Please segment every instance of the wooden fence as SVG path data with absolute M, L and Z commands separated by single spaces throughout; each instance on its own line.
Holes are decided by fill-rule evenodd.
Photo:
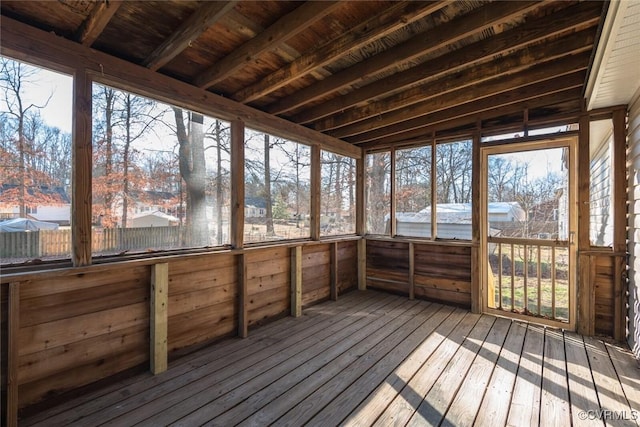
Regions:
M 97 229 L 92 230 L 92 249 L 94 254 L 102 254 L 115 253 L 123 251 L 134 251 L 178 248 L 184 246 L 183 241 L 185 228 L 178 226 L 161 227 Z M 46 230 L 23 232 L 6 232 L 0 233 L 0 258 L 6 259 L 23 258 L 33 258 L 65 256 L 71 253 L 72 244 L 70 228 L 60 230 Z

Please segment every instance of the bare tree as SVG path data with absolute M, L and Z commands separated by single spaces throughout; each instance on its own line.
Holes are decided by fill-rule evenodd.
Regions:
M 205 246 L 209 244 L 209 234 L 206 213 L 206 167 L 204 147 L 204 132 L 203 125 L 204 119 L 202 115 L 194 112 L 187 112 L 187 124 L 185 124 L 185 116 L 183 110 L 177 107 L 173 107 L 176 126 L 176 134 L 179 144 L 179 169 L 187 189 L 186 219 L 187 233 L 187 242 L 194 246 Z
M 17 123 L 16 129 L 17 133 L 18 159 L 18 172 L 17 176 L 18 186 L 18 204 L 20 217 L 25 217 L 27 205 L 32 204 L 38 200 L 30 201 L 27 195 L 27 186 L 30 178 L 27 172 L 27 157 L 33 152 L 33 148 L 25 136 L 25 123 L 28 113 L 35 109 L 39 110 L 45 108 L 52 97 L 52 93 L 40 104 L 31 103 L 26 100 L 25 90 L 29 86 L 35 84 L 39 72 L 38 69 L 19 62 L 0 57 L 0 88 L 2 92 L 4 104 L 7 109 L 4 113 L 14 117 Z

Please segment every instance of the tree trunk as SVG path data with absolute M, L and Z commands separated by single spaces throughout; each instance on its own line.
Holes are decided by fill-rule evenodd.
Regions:
M 105 145 L 106 155 L 105 164 L 106 190 L 104 198 L 104 209 L 103 220 L 105 224 L 111 227 L 114 223 L 112 208 L 113 200 L 112 186 L 113 184 L 112 178 L 113 170 L 113 125 L 114 91 L 115 90 L 104 87 L 105 105 L 105 132 L 106 136 L 105 141 Z
M 122 215 L 122 227 L 126 228 L 128 224 L 128 212 L 129 190 L 129 169 L 131 137 L 131 104 L 132 100 L 130 94 L 127 94 L 125 100 L 125 143 L 123 153 L 123 192 Z
M 195 113 L 189 113 L 189 130 L 188 134 L 185 126 L 182 109 L 173 107 L 176 123 L 179 146 L 179 168 L 186 185 L 187 191 L 186 225 L 187 231 L 187 246 L 204 246 L 209 245 L 209 235 L 206 214 L 206 176 L 204 148 L 203 115 Z
M 264 134 L 264 196 L 266 207 L 266 232 L 268 236 L 273 236 L 274 234 L 273 214 L 272 209 L 271 183 L 270 168 L 270 138 L 268 134 Z
M 222 207 L 223 203 L 222 162 L 221 157 L 222 152 L 221 147 L 221 136 L 220 121 L 216 119 L 216 140 L 217 162 L 216 187 L 216 203 L 217 225 L 217 230 L 216 234 L 217 238 L 217 245 L 223 245 L 223 232 L 222 219 L 223 211 Z

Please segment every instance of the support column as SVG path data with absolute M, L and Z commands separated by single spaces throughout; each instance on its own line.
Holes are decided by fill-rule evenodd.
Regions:
M 91 243 L 92 191 L 92 82 L 84 69 L 80 69 L 75 72 L 73 83 L 73 109 L 74 113 L 72 119 L 73 146 L 72 151 L 72 219 L 71 225 L 72 245 L 72 261 L 74 266 L 85 266 L 91 264 L 92 247 Z

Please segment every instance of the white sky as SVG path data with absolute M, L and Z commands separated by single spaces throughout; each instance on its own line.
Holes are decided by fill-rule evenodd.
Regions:
M 52 94 L 50 101 L 40 112 L 45 122 L 50 126 L 54 126 L 60 128 L 63 132 L 71 133 L 72 111 L 73 81 L 71 76 L 61 74 L 42 69 L 38 75 L 36 84 L 30 86 L 29 90 L 24 92 L 27 103 L 32 103 L 37 105 L 41 105 L 46 102 L 47 98 Z

